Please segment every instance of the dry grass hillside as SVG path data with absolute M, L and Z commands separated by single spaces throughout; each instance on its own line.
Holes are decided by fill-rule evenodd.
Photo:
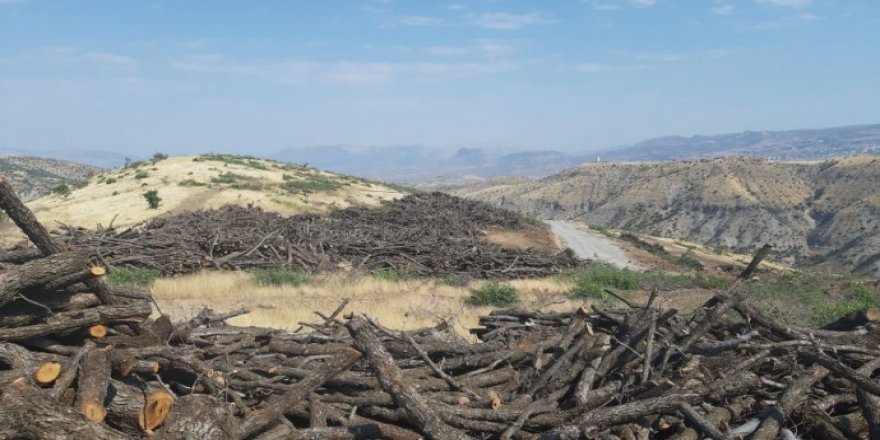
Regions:
M 658 236 L 684 239 L 715 247 L 746 252 L 766 242 L 776 246 L 775 256 L 785 262 L 807 265 L 819 264 L 832 270 L 853 270 L 866 273 L 880 273 L 880 157 L 856 157 L 820 162 L 776 162 L 751 158 L 729 157 L 717 159 L 682 162 L 625 163 L 590 164 L 538 180 L 453 189 L 454 194 L 485 201 L 541 218 L 583 221 L 589 224 L 636 231 Z
M 69 194 L 54 192 L 27 203 L 41 222 L 52 228 L 61 223 L 95 229 L 96 225 L 123 227 L 136 225 L 158 216 L 200 209 L 218 208 L 225 205 L 252 205 L 285 215 L 326 212 L 333 209 L 357 205 L 378 206 L 381 201 L 398 198 L 404 194 L 400 189 L 352 177 L 334 174 L 303 166 L 236 156 L 208 154 L 197 156 L 162 158 L 130 164 L 125 167 L 94 175 L 78 186 L 69 186 Z M 0 234 L 6 241 L 17 236 L 17 229 L 11 223 L 3 223 Z M 161 201 L 156 209 L 151 209 L 144 196 L 146 191 L 156 190 Z

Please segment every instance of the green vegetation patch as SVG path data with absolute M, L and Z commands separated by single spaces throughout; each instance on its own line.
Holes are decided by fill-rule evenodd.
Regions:
M 327 192 L 334 191 L 351 183 L 342 182 L 337 178 L 314 173 L 301 176 L 292 176 L 287 174 L 283 175 L 284 182 L 280 185 L 282 189 L 291 194 L 309 194 L 317 192 Z
M 137 170 L 134 176 L 135 179 L 140 180 L 145 179 L 145 178 L 149 177 L 149 173 L 147 171 L 141 170 Z
M 119 285 L 136 285 L 145 287 L 149 287 L 158 277 L 158 273 L 150 269 L 144 268 L 113 268 L 106 277 L 111 283 Z
M 402 271 L 392 268 L 380 268 L 373 271 L 373 274 L 376 278 L 392 282 L 397 282 L 404 281 L 408 279 L 412 278 L 412 276 Z
M 61 184 L 52 188 L 52 193 L 61 197 L 66 198 L 71 195 L 71 190 L 69 186 L 65 184 Z
M 309 282 L 310 278 L 308 274 L 297 271 L 285 269 L 268 269 L 255 272 L 254 277 L 257 284 L 267 286 L 290 286 L 297 287 Z
M 822 326 L 840 318 L 851 312 L 867 308 L 880 308 L 880 288 L 854 278 L 791 272 L 782 274 L 772 279 L 764 280 L 748 283 L 746 297 L 779 321 L 805 326 Z
M 508 284 L 492 281 L 483 284 L 479 287 L 470 291 L 470 296 L 466 301 L 468 304 L 480 306 L 490 306 L 503 307 L 515 304 L 520 301 L 520 295 L 516 288 Z
M 270 169 L 266 166 L 265 161 L 251 156 L 244 156 L 225 154 L 220 154 L 210 153 L 208 154 L 203 154 L 194 159 L 194 161 L 213 161 L 222 162 L 228 164 L 233 164 L 261 170 L 266 170 Z
M 631 290 L 649 290 L 655 288 L 663 290 L 672 290 L 698 288 L 715 290 L 727 287 L 730 281 L 717 277 L 701 274 L 687 274 L 681 273 L 675 274 L 653 271 L 642 272 L 603 263 L 595 263 L 584 267 L 571 274 L 575 287 L 567 293 L 571 298 L 584 299 L 590 299 L 603 303 L 613 302 L 613 297 L 607 293 L 605 289 L 626 291 Z
M 178 185 L 182 187 L 198 187 L 207 186 L 207 184 L 202 182 L 199 182 L 193 179 L 186 179 L 181 181 L 180 182 L 179 180 Z
M 158 191 L 154 189 L 155 190 L 150 190 L 143 193 L 143 196 L 147 202 L 150 209 L 158 209 L 159 206 L 162 199 L 158 194 Z

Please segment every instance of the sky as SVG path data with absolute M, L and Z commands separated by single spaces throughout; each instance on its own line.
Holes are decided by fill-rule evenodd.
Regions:
M 873 0 L 474 0 L 426 1 L 404 0 L 215 0 L 209 1 L 0 0 L 0 148 L 40 150 L 93 149 L 138 154 L 160 151 L 177 154 L 209 151 L 266 154 L 282 149 L 331 145 L 461 147 L 587 151 L 629 144 L 656 136 L 826 127 L 880 122 L 880 2 Z

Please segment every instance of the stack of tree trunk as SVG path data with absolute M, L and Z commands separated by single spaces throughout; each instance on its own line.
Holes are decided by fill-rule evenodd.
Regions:
M 150 268 L 165 274 L 189 273 L 205 269 L 242 269 L 286 267 L 312 272 L 337 270 L 342 267 L 367 271 L 386 270 L 421 276 L 457 276 L 471 278 L 520 278 L 552 275 L 577 263 L 570 254 L 533 250 L 505 249 L 490 243 L 484 238 L 484 231 L 497 228 L 516 229 L 546 228 L 509 211 L 439 193 L 411 195 L 384 205 L 378 209 L 356 207 L 339 210 L 324 216 L 309 214 L 286 217 L 254 207 L 228 206 L 213 210 L 193 211 L 156 219 L 140 227 L 119 231 L 112 228 L 92 230 L 64 226 L 65 235 L 58 240 L 75 247 L 98 248 L 116 264 Z
M 301 333 L 231 326 L 224 321 L 246 310 L 221 314 L 206 310 L 190 321 L 174 324 L 162 315 L 150 320 L 149 296 L 141 292 L 108 287 L 99 280 L 105 271 L 99 255 L 60 248 L 0 179 L 0 205 L 27 234 L 44 255 L 23 262 L 7 260 L 0 281 L 0 438 L 120 439 L 125 438 L 188 439 L 413 439 L 755 438 L 877 438 L 880 433 L 880 385 L 873 375 L 880 365 L 880 334 L 871 311 L 854 314 L 823 329 L 811 329 L 775 322 L 751 306 L 740 290 L 768 250 L 763 248 L 733 286 L 719 293 L 690 315 L 654 307 L 654 299 L 622 309 L 579 309 L 566 313 L 511 309 L 497 310 L 482 318 L 471 342 L 444 325 L 405 332 L 390 330 L 362 315 L 340 316 L 346 302 L 330 314 L 316 313 L 318 322 Z

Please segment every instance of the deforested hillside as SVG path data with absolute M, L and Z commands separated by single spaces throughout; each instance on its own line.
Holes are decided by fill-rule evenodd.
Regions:
M 48 193 L 54 188 L 64 184 L 75 185 L 90 176 L 101 172 L 100 168 L 79 163 L 62 160 L 23 156 L 0 157 L 0 174 L 4 175 L 17 188 L 23 200 L 29 200 Z
M 817 264 L 830 269 L 876 272 L 880 263 L 880 158 L 856 157 L 820 162 L 774 162 L 752 158 L 731 157 L 727 158 L 684 162 L 627 163 L 592 164 L 572 169 L 540 180 L 456 189 L 455 193 L 547 219 L 579 220 L 586 223 L 693 241 L 738 251 L 745 251 L 765 243 L 774 244 L 777 258 L 804 266 Z
M 131 227 L 160 216 L 202 209 L 219 208 L 226 205 L 252 206 L 287 215 L 306 213 L 320 213 L 351 206 L 378 206 L 381 201 L 398 198 L 404 194 L 401 189 L 353 177 L 330 173 L 306 166 L 232 155 L 204 154 L 198 156 L 170 157 L 158 155 L 151 160 L 131 163 L 122 168 L 102 172 L 39 198 L 29 201 L 28 205 L 40 220 L 54 227 L 60 224 L 90 228 L 99 226 Z M 6 222 L 0 225 L 0 238 L 7 243 L 21 238 L 15 231 L 14 226 Z

